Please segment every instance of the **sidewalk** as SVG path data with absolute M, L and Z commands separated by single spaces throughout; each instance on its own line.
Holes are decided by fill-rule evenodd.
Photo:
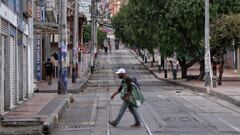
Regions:
M 225 69 L 224 72 L 223 77 L 222 86 L 216 86 L 218 87 L 212 89 L 209 94 L 217 97 L 232 103 L 240 107 L 240 74 L 227 69 Z M 141 58 L 136 55 L 134 51 L 131 50 L 131 52 L 138 60 L 140 62 L 157 78 L 161 80 L 163 80 L 173 84 L 179 85 L 195 90 L 203 92 L 207 92 L 207 90 L 205 86 L 205 82 L 203 81 L 194 80 L 188 81 L 185 79 L 181 79 L 181 71 L 178 71 L 177 76 L 177 80 L 173 80 L 172 73 L 171 71 L 168 71 L 168 78 L 164 78 L 164 72 L 159 73 L 158 69 L 157 62 L 155 62 L 153 68 L 151 68 L 151 64 L 150 62 L 146 63 L 143 62 Z M 197 65 L 195 65 L 188 70 L 188 75 L 198 75 L 199 73 L 199 69 Z
M 51 120 L 51 124 L 55 124 L 59 121 L 58 119 L 60 118 L 64 108 L 67 108 L 70 104 L 72 100 L 72 94 L 59 95 L 52 93 L 35 93 L 31 98 L 25 101 L 21 104 L 12 110 L 3 114 L 1 121 L 0 130 L 0 134 L 3 135 L 16 134 L 14 135 L 31 134 L 42 134 L 43 130 L 43 125 L 47 122 Z
M 89 72 L 85 71 L 83 73 L 83 70 L 80 74 L 82 75 L 80 76 L 79 77 L 76 81 L 76 83 L 72 83 L 72 78 L 68 78 L 68 83 L 67 85 L 68 93 L 79 93 L 81 91 L 81 87 L 84 86 L 89 78 L 90 74 Z M 58 78 L 52 78 L 52 84 L 50 85 L 48 85 L 47 81 L 44 80 L 42 81 L 37 82 L 37 86 L 39 94 L 40 93 L 57 93 L 58 85 Z
M 34 93 L 34 95 L 29 99 L 25 101 L 12 110 L 3 114 L 0 127 L 0 135 L 17 134 L 36 134 L 36 135 L 44 133 L 48 134 L 48 132 L 54 128 L 61 118 L 63 113 L 69 106 L 73 100 L 73 94 L 65 94 L 57 95 L 57 79 L 52 79 L 52 85 L 48 85 L 46 81 L 42 81 L 37 84 L 38 89 L 38 93 Z M 70 77 L 68 80 L 68 93 L 78 93 L 83 89 L 87 82 L 90 76 L 90 75 L 87 71 L 86 74 L 82 74 L 81 78 L 77 79 L 76 83 L 72 84 Z

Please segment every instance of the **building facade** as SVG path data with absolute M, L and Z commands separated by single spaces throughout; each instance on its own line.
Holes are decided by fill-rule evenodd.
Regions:
M 1 62 L 0 63 L 0 75 L 1 79 L 0 84 L 0 113 L 10 110 L 16 106 L 27 98 L 28 98 L 32 95 L 34 87 L 33 74 L 33 50 L 32 33 L 33 29 L 32 12 L 32 1 L 28 0 L 21 0 L 23 1 L 15 0 L 1 0 L 0 3 L 0 55 Z
M 111 13 L 111 16 L 113 16 L 117 14 L 120 10 L 121 7 L 128 4 L 129 0 L 109 0 L 109 9 Z
M 227 50 L 227 53 L 225 55 L 225 66 L 226 68 L 234 71 L 235 72 L 239 72 L 240 74 L 240 48 L 238 48 L 234 50 Z
M 38 0 L 38 2 L 34 3 L 35 14 L 34 17 L 34 44 L 36 45 L 34 51 L 35 49 L 34 63 L 35 61 L 34 73 L 35 79 L 38 81 L 44 80 L 46 79 L 45 74 L 46 76 L 45 72 L 44 63 L 46 62 L 47 58 L 50 58 L 54 65 L 54 70 L 53 77 L 58 77 L 58 64 L 59 38 L 58 19 L 57 17 L 59 13 L 59 0 Z M 73 31 L 73 26 L 74 17 L 73 19 L 74 7 L 74 1 L 67 0 L 67 6 L 67 58 L 67 63 L 66 61 L 68 72 L 68 77 L 71 77 L 72 69 L 72 65 Z M 83 20 L 85 23 L 86 19 L 86 18 L 83 14 L 80 9 L 82 9 L 80 7 L 84 7 L 85 9 L 84 5 L 88 3 L 90 1 L 82 0 L 84 1 L 79 1 L 79 13 L 80 11 L 79 18 L 79 23 L 78 27 L 79 31 L 79 36 L 78 40 L 82 42 L 83 34 L 82 36 L 83 26 Z

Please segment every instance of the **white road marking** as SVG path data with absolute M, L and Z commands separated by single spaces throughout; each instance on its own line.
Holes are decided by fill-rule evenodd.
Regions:
M 148 135 L 153 135 L 150 129 L 143 118 L 141 114 L 139 113 L 141 119 L 143 123 L 145 128 L 146 128 Z
M 166 97 L 162 95 L 158 95 L 159 98 L 161 98 L 165 99 Z

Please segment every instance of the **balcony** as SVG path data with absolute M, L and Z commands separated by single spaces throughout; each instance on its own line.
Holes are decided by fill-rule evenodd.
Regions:
M 56 3 L 57 5 L 56 0 L 46 0 L 46 16 L 49 22 L 57 22 L 57 10 L 56 7 L 57 9 L 56 5 Z

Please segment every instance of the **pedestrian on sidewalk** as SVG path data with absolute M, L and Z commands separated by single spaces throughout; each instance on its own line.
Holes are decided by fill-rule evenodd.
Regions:
M 217 58 L 213 56 L 212 61 L 212 67 L 213 75 L 216 76 L 217 76 Z
M 110 43 L 108 44 L 109 52 L 111 53 L 112 48 Z
M 48 58 L 46 63 L 45 63 L 46 77 L 48 84 L 49 85 L 51 85 L 51 78 L 53 71 L 53 64 L 50 59 L 51 58 Z
M 122 79 L 121 85 L 116 92 L 115 91 L 111 97 L 111 99 L 114 99 L 115 96 L 120 93 L 124 89 L 128 92 L 122 96 L 121 97 L 123 101 L 122 105 L 119 111 L 117 118 L 113 121 L 109 121 L 109 124 L 113 126 L 114 127 L 116 127 L 119 123 L 123 115 L 127 108 L 128 108 L 131 113 L 134 117 L 135 121 L 135 124 L 131 125 L 131 127 L 139 127 L 141 126 L 140 117 L 136 107 L 129 103 L 129 101 L 131 94 L 132 89 L 131 80 L 126 73 L 126 70 L 122 68 L 121 68 L 115 73 L 118 75 L 119 79 Z

